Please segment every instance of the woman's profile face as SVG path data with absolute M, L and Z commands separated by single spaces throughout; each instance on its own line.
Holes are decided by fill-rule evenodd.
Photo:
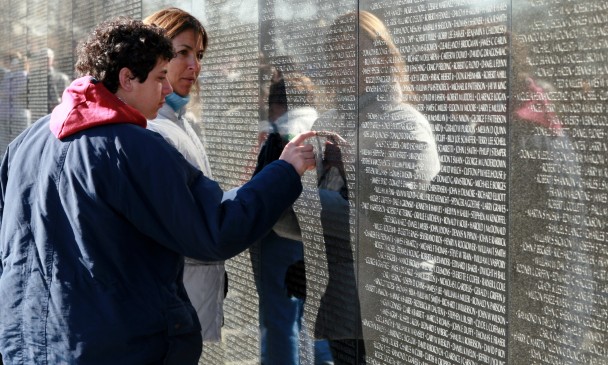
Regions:
M 196 82 L 201 69 L 201 65 L 204 51 L 202 43 L 202 37 L 193 30 L 187 30 L 174 37 L 172 41 L 174 49 L 176 53 L 176 57 L 171 60 L 169 64 L 168 77 L 170 83 L 174 91 L 181 96 L 187 96 Z

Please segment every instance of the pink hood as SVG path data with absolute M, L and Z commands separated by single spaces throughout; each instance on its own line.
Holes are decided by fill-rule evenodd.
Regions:
M 118 123 L 130 123 L 146 128 L 147 120 L 140 112 L 126 104 L 99 82 L 90 76 L 86 76 L 75 80 L 64 92 L 62 96 L 62 102 L 52 112 L 50 122 L 50 129 L 57 138 L 61 139 L 83 130 L 102 125 Z
M 516 116 L 523 120 L 532 122 L 547 128 L 557 133 L 561 132 L 562 128 L 562 125 L 557 115 L 553 110 L 552 106 L 549 100 L 547 99 L 545 90 L 536 83 L 532 78 L 528 77 L 525 81 L 527 85 L 529 93 L 535 96 L 529 100 L 524 101 L 519 108 L 514 111 Z

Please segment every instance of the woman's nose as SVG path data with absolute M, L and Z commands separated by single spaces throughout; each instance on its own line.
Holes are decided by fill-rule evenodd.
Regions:
M 192 56 L 189 58 L 189 62 L 188 67 L 198 72 L 199 69 L 200 71 L 201 66 L 200 62 L 197 60 L 196 56 Z

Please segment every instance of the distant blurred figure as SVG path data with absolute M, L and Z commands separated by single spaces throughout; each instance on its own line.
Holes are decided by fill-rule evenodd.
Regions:
M 27 97 L 27 89 L 29 65 L 28 58 L 20 52 L 13 52 L 9 54 L 9 71 L 5 75 L 0 84 L 0 125 L 3 130 L 3 137 L 8 138 L 11 140 L 31 123 L 31 116 L 28 108 Z
M 54 67 L 55 55 L 54 51 L 48 47 L 43 50 L 46 54 L 48 65 L 48 72 L 47 76 L 48 80 L 48 110 L 49 114 L 61 101 L 61 98 L 64 90 L 69 86 L 70 80 L 68 76 L 65 73 L 61 72 Z

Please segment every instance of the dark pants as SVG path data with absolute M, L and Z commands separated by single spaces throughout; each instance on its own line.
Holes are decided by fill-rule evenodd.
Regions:
M 193 334 L 187 334 L 179 336 L 172 336 L 170 342 L 170 346 L 162 365 L 198 365 L 200 357 L 202 353 L 202 336 L 200 332 Z
M 299 358 L 301 322 L 303 311 L 304 299 L 296 297 L 292 291 L 301 291 L 298 285 L 290 285 L 294 280 L 288 280 L 288 271 L 294 264 L 303 259 L 303 243 L 278 236 L 273 230 L 250 250 L 255 276 L 255 282 L 259 297 L 259 319 L 260 333 L 261 363 L 265 365 L 296 365 L 300 363 Z

